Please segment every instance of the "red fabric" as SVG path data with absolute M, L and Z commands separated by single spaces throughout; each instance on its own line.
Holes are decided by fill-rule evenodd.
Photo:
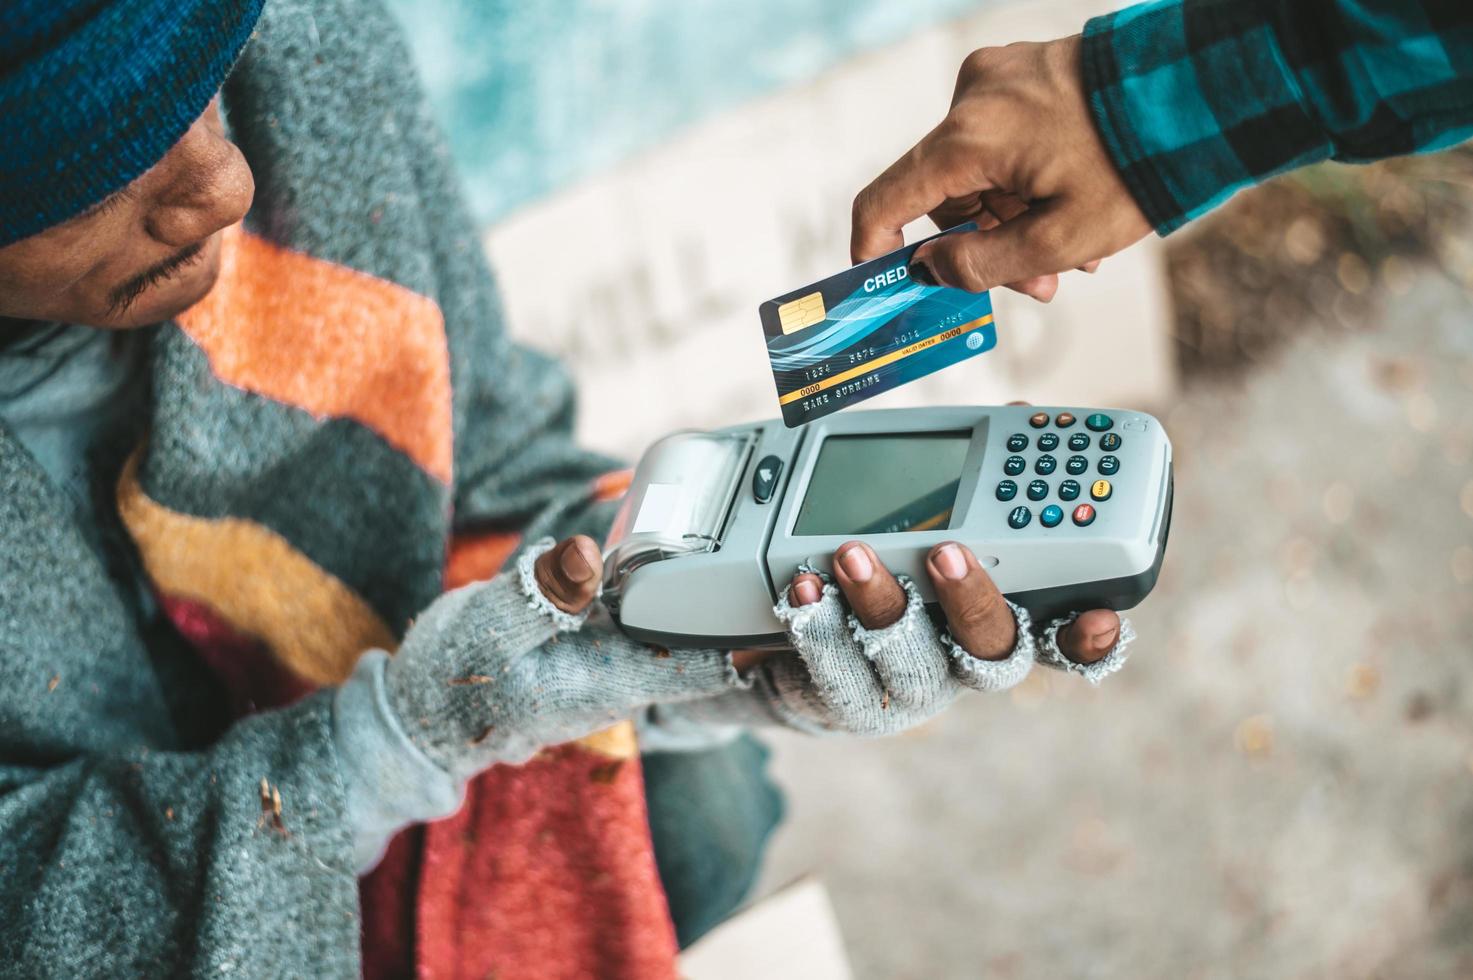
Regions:
M 312 686 L 278 661 L 261 641 L 238 632 L 207 606 L 189 599 L 169 596 L 158 596 L 161 607 L 182 635 L 189 640 L 198 654 L 220 679 L 226 689 L 233 716 L 239 718 L 257 711 L 290 704 L 311 692 Z
M 465 807 L 452 817 L 427 827 L 418 905 L 417 960 L 421 977 L 649 978 L 674 978 L 677 944 L 653 856 L 638 758 L 617 761 L 571 744 L 552 750 L 521 767 L 498 766 L 473 782 Z
M 363 974 L 366 980 L 403 980 L 414 976 L 416 900 L 416 887 L 420 874 L 426 828 L 421 824 L 406 829 L 393 839 L 379 865 L 360 881 Z

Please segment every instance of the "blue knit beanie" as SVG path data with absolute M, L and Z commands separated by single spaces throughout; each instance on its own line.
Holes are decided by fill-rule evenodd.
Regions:
M 67 220 L 119 190 L 157 163 L 200 115 L 216 93 L 250 35 L 265 0 L 0 0 L 0 247 Z

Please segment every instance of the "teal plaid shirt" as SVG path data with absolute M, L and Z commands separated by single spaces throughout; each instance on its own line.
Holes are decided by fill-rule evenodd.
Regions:
M 1473 0 L 1154 0 L 1089 21 L 1083 39 L 1083 76 L 1096 122 L 1109 152 L 1147 218 L 1163 236 L 1226 200 L 1237 190 L 1281 172 L 1328 158 L 1356 162 L 1445 148 L 1473 136 Z

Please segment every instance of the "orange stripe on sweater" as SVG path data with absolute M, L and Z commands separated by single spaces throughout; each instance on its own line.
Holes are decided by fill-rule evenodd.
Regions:
M 444 578 L 446 590 L 455 589 L 473 582 L 493 578 L 522 541 L 520 533 L 505 531 L 490 531 L 481 533 L 457 535 L 452 541 L 447 560 Z
M 398 645 L 394 635 L 364 599 L 302 554 L 278 534 L 253 521 L 237 518 L 201 518 L 176 512 L 147 497 L 137 480 L 137 454 L 125 468 L 118 485 L 119 512 L 138 548 L 149 578 L 163 595 L 191 600 L 209 607 L 236 631 L 263 640 L 285 666 L 314 685 L 338 684 L 348 676 L 362 651 L 372 647 L 392 650 Z
M 452 467 L 452 416 L 449 354 L 441 311 L 433 301 L 391 282 L 273 244 L 236 226 L 224 233 L 220 278 L 206 298 L 177 318 L 182 329 L 204 350 L 216 375 L 226 383 L 302 409 L 320 418 L 351 418 L 372 429 L 442 483 L 450 484 Z
M 623 496 L 628 490 L 631 484 L 634 473 L 633 469 L 623 469 L 603 474 L 595 479 L 593 485 L 593 495 L 596 500 L 603 502 L 614 500 Z

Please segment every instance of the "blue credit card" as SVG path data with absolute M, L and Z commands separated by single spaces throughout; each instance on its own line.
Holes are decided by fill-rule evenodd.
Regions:
M 923 241 L 977 229 L 969 223 L 908 246 L 762 304 L 759 310 L 784 422 L 789 428 L 802 425 L 986 351 L 997 345 L 989 294 L 921 284 L 910 279 L 907 263 Z

